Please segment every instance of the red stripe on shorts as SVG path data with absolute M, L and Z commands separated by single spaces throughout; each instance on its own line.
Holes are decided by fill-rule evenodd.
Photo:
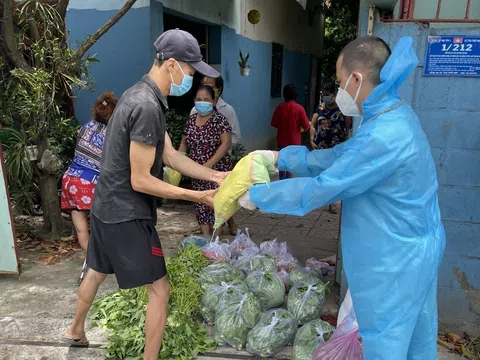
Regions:
M 164 256 L 163 251 L 161 248 L 156 247 L 152 247 L 152 255 L 160 257 L 163 257 Z

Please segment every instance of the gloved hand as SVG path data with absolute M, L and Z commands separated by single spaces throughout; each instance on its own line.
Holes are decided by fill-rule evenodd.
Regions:
M 250 199 L 250 195 L 248 190 L 247 192 L 242 195 L 237 201 L 240 206 L 245 209 L 250 210 L 252 211 L 257 209 L 257 207 Z
M 276 167 L 278 164 L 279 153 L 278 151 L 262 150 L 258 150 L 253 152 L 255 154 L 261 154 L 268 158 Z

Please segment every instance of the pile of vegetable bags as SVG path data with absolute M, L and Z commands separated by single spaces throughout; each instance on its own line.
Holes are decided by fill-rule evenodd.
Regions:
M 320 320 L 328 286 L 322 280 L 322 272 L 317 263 L 310 261 L 310 267 L 301 267 L 299 263 L 288 250 L 286 243 L 275 240 L 263 242 L 259 247 L 251 240 L 247 229 L 243 232 L 239 230 L 234 240 L 229 244 L 218 239 L 203 246 L 203 253 L 212 263 L 204 269 L 199 278 L 199 283 L 204 290 L 200 308 L 200 312 L 206 323 L 215 327 L 215 339 L 219 345 L 228 345 L 238 350 L 247 349 L 250 353 L 264 357 L 269 357 L 279 352 L 285 347 L 293 343 L 300 326 L 305 325 L 299 335 L 294 347 L 294 353 L 300 359 L 304 359 L 304 354 L 309 353 L 311 357 L 315 348 L 327 340 L 333 329 Z M 289 297 L 285 303 L 287 291 Z

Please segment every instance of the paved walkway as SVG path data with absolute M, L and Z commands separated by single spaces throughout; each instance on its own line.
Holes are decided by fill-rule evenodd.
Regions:
M 106 341 L 103 333 L 98 329 L 89 330 L 88 335 L 92 346 L 88 349 L 67 348 L 61 341 L 64 331 L 74 315 L 76 299 L 78 289 L 73 285 L 77 278 L 83 262 L 84 254 L 79 251 L 71 261 L 63 260 L 55 265 L 48 266 L 35 263 L 41 254 L 31 251 L 25 250 L 20 253 L 23 270 L 22 278 L 0 275 L 0 360 L 105 360 L 105 354 L 101 347 Z M 267 215 L 255 212 L 240 211 L 236 216 L 239 227 L 248 227 L 252 238 L 257 243 L 275 238 L 287 242 L 293 255 L 302 262 L 312 256 L 319 258 L 333 254 L 337 248 L 339 216 L 320 210 L 303 218 Z M 174 255 L 180 242 L 185 236 L 197 230 L 198 228 L 191 206 L 167 204 L 158 210 L 159 220 L 157 225 L 161 238 L 166 255 Z M 215 353 L 198 359 L 255 359 L 246 353 L 239 353 L 227 348 L 220 348 Z M 338 304 L 338 288 L 333 288 L 324 310 L 327 313 L 336 314 Z M 102 286 L 99 296 L 117 288 L 114 277 L 110 276 Z M 444 360 L 459 359 L 443 350 L 439 351 L 439 359 Z M 288 359 L 288 350 L 279 357 Z

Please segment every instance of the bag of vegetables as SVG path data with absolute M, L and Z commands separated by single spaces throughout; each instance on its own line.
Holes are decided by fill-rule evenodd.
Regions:
M 319 319 L 317 320 L 313 320 L 304 325 L 298 332 L 295 339 L 291 360 L 311 360 L 316 349 L 330 339 L 331 336 L 335 328 L 326 322 Z
M 291 313 L 283 309 L 277 309 L 269 311 L 262 316 L 258 324 L 248 333 L 247 344 L 247 351 L 253 354 L 263 357 L 270 357 L 278 353 L 286 346 L 292 342 L 298 329 L 297 323 Z
M 311 269 L 306 267 L 294 267 L 290 273 L 287 284 L 287 288 L 290 289 L 297 283 L 302 282 L 320 281 L 322 279 L 319 273 L 314 270 Z
M 287 307 L 297 321 L 300 326 L 312 320 L 319 319 L 322 313 L 322 308 L 324 304 L 327 286 L 322 281 L 318 280 L 313 281 L 312 280 L 305 282 L 299 282 L 295 284 L 288 294 L 288 298 Z
M 257 271 L 249 274 L 246 279 L 245 282 L 249 289 L 258 299 L 262 310 L 267 310 L 282 305 L 285 300 L 285 287 L 282 281 L 278 278 L 276 274 L 267 272 Z
M 259 255 L 255 256 L 248 256 L 242 257 L 237 260 L 232 261 L 231 263 L 234 268 L 241 270 L 247 274 L 248 274 L 254 271 L 260 271 L 271 272 L 275 273 L 277 269 L 275 261 L 271 256 L 264 256 Z
M 216 312 L 217 312 L 219 303 L 240 297 L 249 292 L 247 285 L 243 281 L 237 280 L 230 282 L 222 282 L 219 284 L 213 284 L 208 286 L 200 302 L 200 312 L 204 319 L 208 325 L 214 325 Z
M 230 245 L 231 252 L 233 257 L 236 258 L 244 256 L 254 256 L 259 254 L 260 250 L 259 248 L 251 239 L 248 232 L 248 229 L 245 229 L 245 234 L 238 228 L 237 234 L 235 238 Z
M 219 345 L 223 345 L 227 344 L 238 350 L 242 350 L 245 346 L 247 339 L 248 332 L 256 325 L 260 317 L 260 306 L 258 301 L 252 293 L 248 293 L 231 300 L 220 302 L 218 311 L 216 315 L 215 324 L 215 339 Z
M 208 266 L 204 269 L 199 279 L 199 283 L 204 290 L 211 284 L 219 284 L 222 282 L 230 282 L 236 280 L 244 281 L 245 276 L 241 270 L 235 269 L 228 264 L 229 263 L 221 262 L 219 263 L 215 263 Z
M 229 243 L 224 243 L 220 241 L 218 236 L 215 241 L 209 242 L 205 245 L 204 245 L 202 249 L 204 254 L 207 259 L 213 262 L 217 262 L 228 261 L 230 260 L 232 256 Z

